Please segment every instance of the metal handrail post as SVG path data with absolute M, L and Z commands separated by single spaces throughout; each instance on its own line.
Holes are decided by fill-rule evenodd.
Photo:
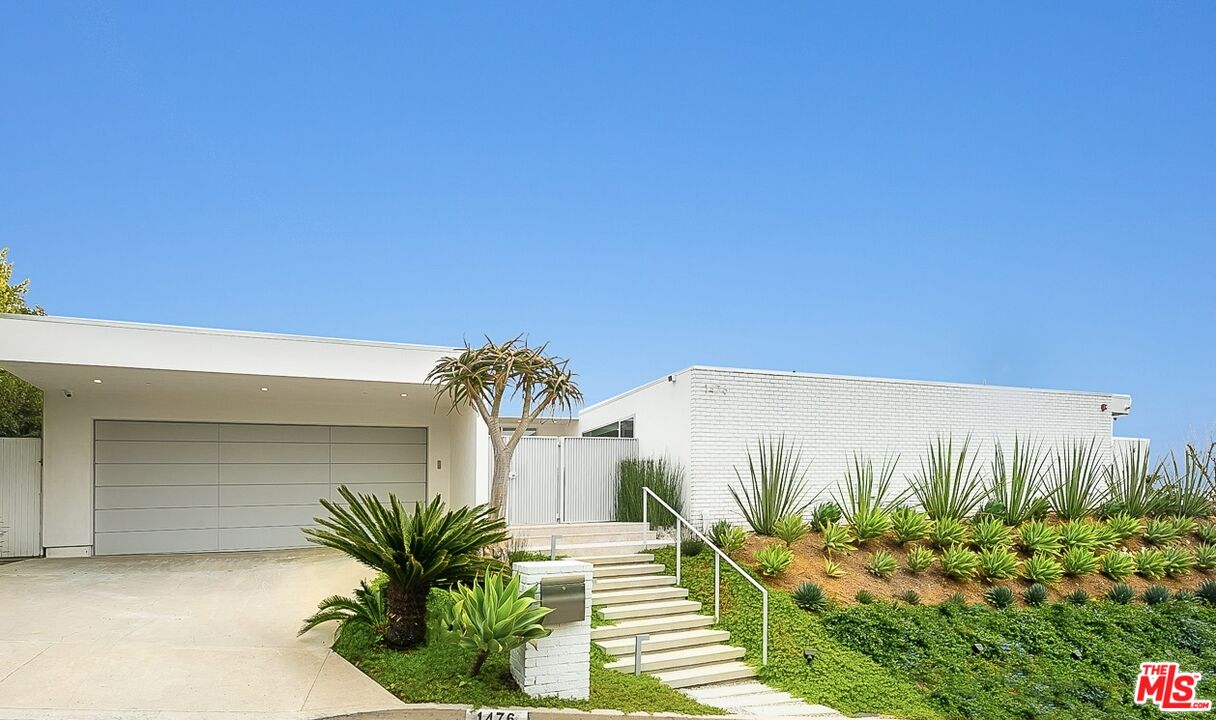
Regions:
M 768 633 L 768 596 L 766 592 L 762 599 L 762 665 L 767 665 Z
M 648 516 L 648 499 L 644 491 L 643 497 L 642 518 L 643 529 L 642 527 L 642 544 L 643 550 L 648 549 L 648 543 L 647 543 L 649 527 Z
M 676 515 L 675 525 L 676 539 L 676 581 L 678 585 L 681 581 L 681 552 L 682 548 L 681 539 L 682 537 L 680 516 Z
M 714 560 L 714 608 L 715 622 L 720 621 L 720 559 L 715 553 Z

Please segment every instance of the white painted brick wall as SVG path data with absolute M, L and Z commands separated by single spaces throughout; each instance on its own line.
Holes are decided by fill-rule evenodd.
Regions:
M 1113 421 L 1109 405 L 1127 397 L 1107 394 L 977 386 L 705 368 L 693 368 L 690 381 L 691 425 L 688 465 L 690 495 L 685 513 L 695 522 L 703 516 L 708 524 L 720 518 L 742 521 L 727 485 L 738 486 L 734 467 L 747 479 L 747 452 L 760 436 L 785 434 L 786 439 L 802 443 L 804 458 L 811 460 L 809 476 L 813 492 L 834 487 L 842 477 L 854 451 L 872 455 L 877 469 L 885 453 L 900 456 L 894 482 L 897 491 L 906 487 L 905 477 L 917 469 L 928 445 L 935 435 L 953 433 L 957 446 L 969 432 L 985 472 L 991 462 L 993 440 L 999 439 L 1007 453 L 1011 451 L 1015 433 L 1034 436 L 1053 446 L 1068 439 L 1097 437 L 1104 454 L 1110 457 Z M 829 489 L 818 500 L 829 499 Z
M 534 697 L 557 697 L 565 699 L 587 699 L 589 695 L 592 566 L 588 563 L 569 560 L 535 561 L 513 563 L 512 570 L 521 577 L 521 589 L 527 589 L 540 583 L 542 578 L 552 576 L 583 575 L 586 589 L 584 621 L 551 626 L 552 633 L 547 637 L 512 650 L 510 656 L 511 675 L 523 691 Z

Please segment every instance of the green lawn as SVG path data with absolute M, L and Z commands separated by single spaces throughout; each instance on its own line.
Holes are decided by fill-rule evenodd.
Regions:
M 353 626 L 341 633 L 333 649 L 404 701 L 465 704 L 480 707 L 532 706 L 613 709 L 629 712 L 640 711 L 703 714 L 716 711 L 692 700 L 648 676 L 638 677 L 603 668 L 607 656 L 593 647 L 591 674 L 591 697 L 589 701 L 569 701 L 531 698 L 517 689 L 511 681 L 507 654 L 490 655 L 478 677 L 469 679 L 466 675 L 473 653 L 459 647 L 435 619 L 441 617 L 449 601 L 445 592 L 434 591 L 427 606 L 432 620 L 427 646 L 410 652 L 391 651 L 375 643 L 370 633 Z
M 942 714 L 913 683 L 888 670 L 863 653 L 845 646 L 831 637 L 817 618 L 797 608 L 786 593 L 770 589 L 770 631 L 769 664 L 760 671 L 760 678 L 771 686 L 812 702 L 829 706 L 847 714 L 876 713 L 915 720 L 942 718 Z M 748 659 L 759 665 L 761 641 L 761 607 L 759 592 L 723 563 L 722 628 L 732 632 L 731 643 L 748 648 Z M 713 555 L 707 551 L 683 561 L 684 585 L 690 589 L 690 597 L 701 602 L 708 613 L 713 609 Z M 656 551 L 655 558 L 674 573 L 674 552 L 669 548 Z M 815 658 L 809 665 L 802 654 L 805 648 L 815 649 Z

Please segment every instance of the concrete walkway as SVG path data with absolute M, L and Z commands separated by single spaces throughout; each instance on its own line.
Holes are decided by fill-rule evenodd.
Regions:
M 325 595 L 348 593 L 368 571 L 339 554 L 318 549 L 231 554 L 140 556 L 58 560 L 36 559 L 0 566 L 0 719 L 19 718 L 110 718 L 295 720 L 402 707 L 398 700 L 329 649 L 333 627 L 323 626 L 298 639 L 296 633 L 302 621 Z

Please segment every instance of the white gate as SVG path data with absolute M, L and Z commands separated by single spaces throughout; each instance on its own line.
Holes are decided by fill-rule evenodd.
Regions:
M 637 440 L 629 438 L 552 437 L 528 437 L 521 440 L 512 457 L 512 472 L 508 488 L 507 519 L 511 525 L 538 524 L 560 522 L 594 522 L 614 520 L 617 467 L 622 459 L 639 457 Z
M 42 551 L 40 529 L 41 440 L 36 438 L 0 438 L 0 557 L 26 557 L 40 555 Z

